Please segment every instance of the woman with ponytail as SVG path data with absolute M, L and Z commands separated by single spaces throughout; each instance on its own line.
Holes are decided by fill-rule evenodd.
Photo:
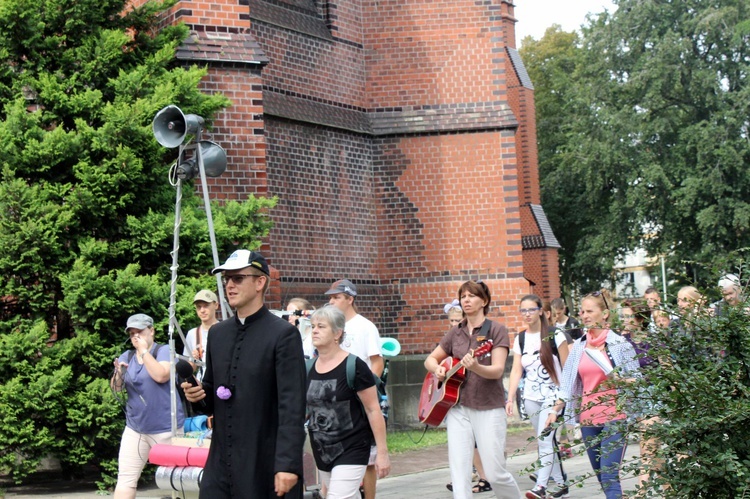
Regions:
M 586 333 L 573 344 L 567 361 L 564 366 L 560 386 L 560 395 L 547 419 L 545 426 L 553 425 L 563 409 L 573 411 L 581 425 L 582 434 L 588 457 L 607 499 L 620 499 L 622 495 L 619 473 L 627 442 L 620 426 L 628 416 L 617 402 L 618 392 L 609 381 L 615 378 L 626 379 L 640 376 L 639 365 L 633 346 L 624 338 L 612 331 L 609 326 L 612 300 L 607 291 L 603 289 L 586 295 L 581 300 L 580 315 Z
M 541 465 L 536 475 L 536 486 L 525 494 L 528 499 L 548 498 L 547 486 L 551 476 L 558 486 L 548 497 L 568 497 L 568 489 L 565 485 L 565 478 L 555 441 L 555 430 L 543 435 L 546 420 L 559 396 L 558 392 L 562 369 L 568 355 L 568 347 L 566 337 L 561 331 L 549 326 L 548 320 L 543 308 L 543 301 L 537 295 L 525 295 L 520 302 L 520 314 L 527 328 L 516 337 L 513 348 L 513 364 L 509 383 L 509 397 L 506 403 L 506 413 L 511 417 L 516 403 L 515 399 L 520 380 L 524 378 L 523 400 L 521 401 L 537 435 L 539 461 Z

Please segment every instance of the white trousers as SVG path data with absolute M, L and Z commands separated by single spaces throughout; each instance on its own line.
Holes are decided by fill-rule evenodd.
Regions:
M 360 498 L 359 489 L 363 479 L 366 469 L 366 465 L 338 465 L 333 468 L 331 472 L 319 471 L 319 476 L 327 491 L 326 499 L 349 499 Z
M 446 419 L 450 468 L 454 499 L 472 499 L 472 484 L 471 480 L 472 460 L 475 440 L 487 480 L 491 485 L 495 494 L 498 499 L 519 499 L 520 491 L 516 482 L 511 473 L 506 470 L 505 447 L 507 423 L 505 410 L 501 408 L 486 410 L 476 410 L 457 405 L 448 411 Z
M 122 436 L 118 460 L 118 478 L 116 486 L 116 491 L 122 491 L 131 490 L 134 498 L 138 482 L 141 474 L 148 461 L 149 451 L 154 444 L 161 443 L 170 443 L 172 435 L 171 431 L 157 434 L 141 434 L 126 426 Z
M 525 408 L 537 436 L 538 454 L 541 466 L 537 471 L 537 480 L 536 484 L 546 488 L 551 475 L 556 483 L 562 485 L 565 481 L 559 457 L 554 445 L 554 440 L 557 430 L 542 439 L 538 437 L 544 429 L 544 424 L 552 410 L 552 403 L 546 403 L 524 399 Z

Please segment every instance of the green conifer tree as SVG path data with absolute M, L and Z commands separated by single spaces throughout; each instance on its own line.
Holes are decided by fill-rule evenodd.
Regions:
M 108 386 L 113 359 L 125 349 L 123 325 L 130 314 L 143 311 L 157 319 L 157 341 L 165 344 L 175 200 L 175 190 L 168 180 L 168 169 L 177 152 L 162 148 L 153 137 L 151 123 L 158 110 L 172 103 L 209 121 L 214 114 L 231 103 L 224 96 L 202 94 L 198 87 L 206 69 L 175 65 L 174 52 L 188 32 L 184 25 L 157 29 L 158 14 L 170 4 L 151 2 L 132 10 L 125 0 L 6 0 L 0 3 L 0 258 L 0 470 L 20 481 L 36 470 L 43 456 L 56 456 L 70 474 L 95 464 L 109 483 L 125 418 Z M 196 289 L 216 286 L 206 271 L 212 267 L 211 251 L 202 201 L 188 184 L 183 188 L 178 319 L 195 320 L 190 301 Z M 237 244 L 255 248 L 271 226 L 265 213 L 275 200 L 254 199 L 213 208 L 219 252 L 223 258 Z

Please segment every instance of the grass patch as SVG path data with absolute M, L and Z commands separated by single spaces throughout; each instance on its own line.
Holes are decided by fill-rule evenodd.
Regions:
M 417 450 L 447 443 L 447 434 L 445 428 L 428 428 L 422 439 L 422 429 L 406 430 L 395 431 L 387 433 L 387 440 L 389 453 L 394 454 Z
M 439 445 L 447 444 L 447 432 L 442 426 L 438 428 L 428 428 L 423 438 L 419 439 L 422 435 L 422 429 L 392 431 L 387 433 L 387 440 L 389 453 L 393 454 L 397 454 L 421 449 Z M 507 428 L 507 434 L 512 434 L 528 430 L 528 426 L 514 425 Z

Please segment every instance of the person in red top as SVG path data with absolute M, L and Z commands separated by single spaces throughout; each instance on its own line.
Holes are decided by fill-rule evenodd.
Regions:
M 507 329 L 498 323 L 485 318 L 491 303 L 490 290 L 484 282 L 467 281 L 459 287 L 458 296 L 466 318 L 448 332 L 425 361 L 425 368 L 441 380 L 445 379 L 446 369 L 440 364 L 449 356 L 457 358 L 466 369 L 466 378 L 461 388 L 458 401 L 447 413 L 446 420 L 449 449 L 449 459 L 454 499 L 467 499 L 472 497 L 471 466 L 473 450 L 476 443 L 487 477 L 497 498 L 516 499 L 520 498 L 520 491 L 514 478 L 505 466 L 505 442 L 507 422 L 504 407 L 505 398 L 502 379 L 510 344 Z M 473 351 L 488 340 L 493 340 L 493 347 L 490 353 L 480 358 L 473 357 Z

